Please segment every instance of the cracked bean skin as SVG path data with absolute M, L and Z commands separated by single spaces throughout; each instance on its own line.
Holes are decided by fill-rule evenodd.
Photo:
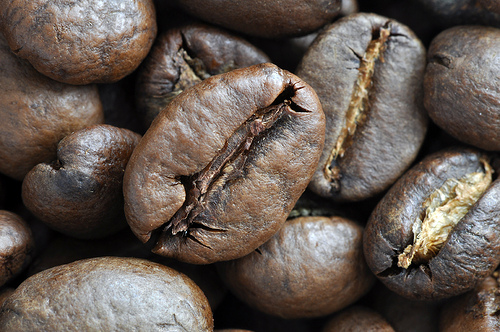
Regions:
M 498 83 L 500 67 L 500 29 L 482 26 L 459 26 L 445 30 L 433 39 L 428 52 L 428 64 L 426 68 L 424 82 L 424 103 L 430 117 L 436 124 L 453 137 L 463 142 L 485 150 L 500 151 L 500 134 L 498 130 L 500 123 L 500 87 Z
M 391 188 L 378 204 L 370 217 L 365 229 L 363 244 L 366 261 L 372 271 L 388 288 L 402 296 L 418 300 L 437 300 L 461 294 L 472 289 L 484 278 L 491 274 L 500 261 L 500 203 L 498 198 L 500 193 L 500 181 L 494 180 L 491 184 L 448 234 L 445 242 L 438 252 L 427 261 L 416 264 L 412 263 L 407 269 L 398 266 L 398 257 L 408 245 L 412 243 L 414 235 L 412 228 L 415 221 L 424 211 L 423 202 L 449 179 L 459 179 L 470 173 L 482 171 L 484 165 L 480 162 L 485 155 L 472 149 L 456 148 L 437 152 L 428 156 L 404 174 Z
M 232 70 L 270 61 L 269 57 L 260 50 L 245 40 L 222 29 L 199 23 L 193 23 L 177 28 L 171 29 L 161 34 L 141 67 L 137 80 L 136 100 L 138 105 L 138 110 L 147 128 L 165 106 L 177 95 L 187 88 L 211 76 L 224 73 Z
M 27 278 L 5 302 L 0 311 L 0 329 L 5 332 L 14 331 L 171 331 L 213 331 L 213 321 L 211 309 L 205 295 L 193 281 L 180 272 L 160 264 L 136 258 L 100 257 L 78 261 L 46 270 Z
M 0 287 L 17 275 L 24 269 L 31 260 L 32 252 L 34 248 L 34 240 L 31 230 L 26 222 L 17 214 L 4 210 L 0 210 Z
M 104 122 L 102 106 L 96 85 L 74 86 L 58 82 L 41 75 L 28 63 L 12 54 L 5 40 L 0 33 L 0 120 L 0 172 L 17 180 L 21 180 L 35 165 L 41 162 L 50 162 L 56 155 L 57 145 L 60 140 L 72 132 L 94 124 L 98 124 Z
M 249 253 L 269 239 L 281 227 L 295 203 L 306 188 L 317 164 L 324 143 L 324 116 L 318 99 L 311 87 L 294 75 L 271 64 L 260 64 L 211 77 L 185 91 L 177 97 L 160 113 L 134 151 L 125 172 L 124 187 L 126 217 L 132 230 L 144 243 L 154 235 L 155 253 L 191 263 L 202 264 L 241 257 Z
M 85 0 L 81 1 L 59 0 L 54 1 L 42 0 L 24 1 L 12 0 L 5 3 L 0 10 L 0 27 L 14 53 L 21 58 L 28 60 L 39 72 L 55 80 L 66 83 L 82 85 L 92 83 L 109 83 L 118 81 L 135 70 L 146 56 L 152 45 L 157 32 L 155 10 L 153 0 Z
M 22 197 L 24 205 L 38 218 L 51 228 L 67 235 L 83 239 L 101 238 L 117 232 L 127 226 L 123 210 L 124 203 L 122 191 L 123 175 L 128 161 L 141 136 L 129 130 L 107 125 L 94 125 L 75 132 L 67 136 L 59 142 L 57 150 L 57 158 L 49 163 L 41 163 L 35 166 L 25 177 L 22 184 Z
M 300 36 L 305 35 L 319 29 L 341 13 L 341 0 L 331 0 L 327 1 L 315 0 L 305 2 L 300 0 L 289 0 L 285 5 L 281 1 L 259 0 L 238 1 L 228 0 L 176 0 L 179 6 L 188 13 L 207 22 L 249 35 L 267 38 L 280 38 Z
M 364 260 L 362 242 L 363 228 L 352 220 L 338 216 L 330 217 L 300 217 L 288 220 L 272 238 L 253 252 L 241 258 L 216 264 L 220 275 L 232 293 L 251 306 L 267 314 L 287 319 L 309 318 L 325 316 L 342 309 L 355 302 L 370 290 L 375 280 Z
M 297 75 L 310 84 L 319 96 L 326 116 L 325 148 L 309 188 L 319 195 L 338 201 L 359 201 L 376 195 L 388 188 L 410 165 L 416 157 L 425 136 L 427 128 L 427 117 L 423 104 L 422 82 L 425 65 L 425 49 L 421 42 L 409 28 L 395 21 L 375 14 L 359 13 L 338 20 L 325 29 L 308 49 L 297 69 Z

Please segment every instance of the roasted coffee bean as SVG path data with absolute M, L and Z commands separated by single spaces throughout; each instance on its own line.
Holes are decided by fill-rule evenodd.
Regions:
M 500 311 L 500 276 L 497 270 L 492 275 L 486 278 L 473 290 L 459 297 L 451 299 L 444 305 L 440 315 L 440 325 L 439 327 L 441 332 L 467 331 L 486 332 L 500 331 L 500 319 L 499 315 Z
M 362 238 L 363 228 L 351 220 L 339 217 L 299 217 L 286 222 L 278 233 L 252 253 L 239 259 L 221 263 L 217 265 L 222 278 L 233 294 L 250 305 L 266 313 L 288 319 L 318 317 L 327 315 L 342 309 L 356 301 L 370 289 L 375 279 L 364 261 L 362 249 Z
M 444 0 L 418 0 L 423 4 L 442 21 L 442 25 L 450 26 L 464 24 L 469 24 L 488 25 L 500 27 L 500 6 L 498 0 L 456 0 L 452 1 Z
M 31 230 L 24 220 L 18 215 L 8 211 L 0 210 L 0 287 L 17 275 L 25 268 L 30 261 L 32 256 L 32 251 L 34 246 L 34 242 Z
M 66 137 L 59 142 L 57 152 L 57 159 L 49 163 L 41 163 L 36 166 L 25 176 L 22 187 L 22 196 L 25 206 L 36 216 L 50 227 L 62 233 L 79 238 L 95 238 L 102 237 L 115 233 L 127 225 L 123 211 L 124 204 L 122 191 L 123 176 L 127 163 L 133 150 L 140 139 L 140 135 L 128 130 L 108 125 L 94 125 L 76 132 Z
M 422 101 L 422 82 L 425 64 L 425 49 L 415 35 L 405 26 L 393 20 L 373 14 L 359 13 L 336 21 L 320 34 L 306 53 L 297 70 L 297 75 L 310 84 L 319 96 L 326 116 L 326 132 L 325 147 L 310 187 L 317 194 L 340 201 L 359 201 L 373 196 L 388 188 L 410 165 L 416 157 L 425 135 L 427 126 L 427 119 Z
M 286 5 L 280 1 L 266 0 L 238 1 L 228 0 L 176 0 L 179 6 L 190 14 L 203 20 L 223 27 L 250 35 L 268 38 L 291 37 L 305 35 L 318 29 L 328 23 L 340 13 L 341 5 L 341 0 L 332 0 L 328 1 L 314 0 L 306 2 L 299 0 L 288 1 Z
M 500 68 L 500 29 L 481 26 L 459 26 L 445 30 L 432 40 L 428 54 L 428 64 L 425 71 L 424 88 L 424 103 L 431 119 L 446 132 L 461 141 L 483 149 L 500 151 L 500 135 L 498 128 L 500 121 L 498 115 L 500 111 L 500 85 L 498 84 Z
M 0 8 L 0 27 L 14 53 L 20 57 L 29 61 L 38 71 L 51 78 L 65 83 L 76 84 L 103 83 L 115 82 L 135 70 L 148 53 L 156 35 L 156 26 L 155 9 L 152 0 L 83 0 L 76 2 L 70 2 L 66 0 L 37 0 L 27 1 L 11 0 Z
M 251 252 L 278 231 L 296 202 L 305 189 L 316 167 L 324 143 L 324 116 L 317 96 L 306 83 L 294 75 L 271 64 L 260 64 L 211 77 L 185 91 L 174 99 L 159 115 L 134 151 L 126 170 L 124 181 L 125 211 L 130 227 L 141 240 L 148 241 L 155 230 L 157 238 L 154 253 L 193 263 L 209 263 L 241 257 Z
M 381 332 L 393 332 L 395 331 L 389 323 L 379 314 L 375 311 L 366 307 L 358 305 L 347 308 L 329 320 L 328 322 L 321 332 L 347 332 L 358 331 Z
M 179 28 L 171 29 L 160 35 L 140 70 L 137 80 L 136 98 L 138 106 L 138 110 L 143 118 L 147 128 L 152 121 L 166 106 L 173 98 L 189 87 L 211 76 L 227 72 L 232 70 L 270 61 L 264 53 L 243 39 L 221 29 L 201 24 L 191 24 Z
M 133 258 L 102 257 L 84 260 L 46 270 L 26 279 L 6 301 L 0 310 L 0 329 L 5 332 L 12 331 L 162 331 L 213 331 L 213 321 L 211 309 L 203 293 L 193 281 L 181 273 L 162 265 L 145 260 Z
M 366 226 L 364 236 L 364 252 L 368 264 L 377 277 L 391 290 L 403 296 L 414 299 L 442 299 L 461 294 L 473 288 L 493 271 L 500 262 L 500 181 L 491 179 L 493 171 L 486 156 L 476 150 L 458 149 L 437 152 L 427 157 L 404 174 L 385 195 L 373 212 Z
M 391 325 L 397 331 L 426 332 L 438 332 L 439 318 L 439 314 L 441 307 L 441 301 L 432 301 L 412 300 L 397 294 L 391 291 L 381 283 L 376 283 L 371 292 L 366 296 L 370 299 L 369 306 L 383 316 Z
M 93 124 L 104 122 L 101 102 L 99 98 L 97 87 L 93 85 L 85 86 L 73 86 L 54 81 L 42 75 L 35 70 L 26 62 L 13 55 L 4 39 L 0 33 L 0 172 L 21 181 L 26 173 L 40 162 L 50 162 L 56 155 L 57 142 L 72 132 Z

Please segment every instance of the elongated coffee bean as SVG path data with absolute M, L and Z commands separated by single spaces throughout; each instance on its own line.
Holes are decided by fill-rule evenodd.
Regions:
M 416 156 L 426 134 L 427 120 L 422 99 L 422 84 L 425 62 L 425 48 L 409 28 L 395 21 L 378 15 L 362 13 L 349 16 L 337 21 L 324 30 L 310 47 L 298 67 L 297 75 L 310 84 L 317 93 L 323 106 L 326 118 L 326 129 L 325 148 L 310 187 L 317 194 L 341 201 L 357 201 L 376 195 L 390 186 L 409 166 Z
M 457 295 L 472 289 L 484 278 L 491 274 L 500 261 L 500 184 L 498 180 L 493 181 L 491 167 L 486 156 L 474 150 L 457 148 L 438 152 L 427 157 L 403 175 L 381 200 L 373 212 L 366 226 L 364 236 L 364 251 L 366 260 L 371 269 L 384 284 L 393 291 L 403 296 L 414 299 L 441 299 Z
M 324 115 L 315 92 L 303 81 L 294 75 L 271 64 L 261 64 L 211 77 L 180 94 L 158 116 L 134 151 L 125 172 L 124 187 L 126 217 L 131 228 L 141 240 L 148 241 L 155 230 L 158 237 L 154 253 L 192 263 L 207 263 L 238 258 L 251 252 L 277 232 L 311 179 L 323 147 L 324 137 Z

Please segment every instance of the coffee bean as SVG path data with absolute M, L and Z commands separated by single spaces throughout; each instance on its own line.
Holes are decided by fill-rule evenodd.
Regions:
M 243 301 L 265 313 L 289 319 L 318 317 L 327 315 L 342 309 L 356 301 L 370 289 L 375 279 L 365 263 L 362 251 L 362 236 L 363 228 L 349 219 L 338 217 L 299 217 L 286 222 L 277 234 L 251 254 L 236 260 L 221 263 L 217 265 L 222 278 L 232 292 Z
M 288 1 L 285 5 L 282 1 L 259 0 L 249 1 L 215 0 L 177 0 L 178 5 L 188 13 L 205 21 L 233 30 L 254 36 L 269 38 L 291 37 L 305 35 L 318 29 L 329 22 L 340 13 L 341 5 L 341 0 L 324 1 L 316 0 L 306 2 L 299 0 Z
M 5 302 L 0 311 L 0 330 L 5 331 L 65 331 L 69 330 L 94 331 L 157 331 L 161 330 L 206 331 L 213 331 L 213 322 L 211 309 L 205 296 L 192 280 L 177 271 L 162 265 L 141 259 L 133 258 L 103 257 L 78 261 L 43 271 L 25 280 Z
M 141 240 L 148 241 L 155 229 L 158 237 L 155 253 L 193 263 L 207 263 L 238 258 L 251 252 L 278 231 L 309 182 L 323 147 L 324 135 L 324 116 L 317 96 L 307 84 L 294 75 L 271 64 L 261 64 L 210 77 L 179 95 L 159 115 L 134 151 L 126 170 L 124 181 L 125 209 L 130 227 Z
M 264 53 L 243 39 L 218 28 L 202 24 L 190 24 L 182 27 L 171 29 L 160 35 L 138 74 L 136 96 L 139 112 L 143 117 L 145 126 L 148 127 L 161 110 L 176 96 L 189 87 L 211 76 L 224 73 L 232 70 L 270 61 Z
M 99 97 L 97 87 L 93 85 L 83 86 L 73 86 L 54 81 L 42 75 L 32 68 L 27 62 L 20 59 L 11 52 L 5 40 L 0 33 L 0 168 L 0 172 L 21 181 L 27 172 L 40 162 L 50 162 L 56 155 L 57 142 L 72 132 L 91 125 L 104 122 L 102 107 Z
M 31 230 L 25 221 L 17 214 L 4 210 L 0 210 L 0 287 L 17 275 L 31 262 L 32 252 L 34 246 L 34 242 Z
M 61 82 L 73 84 L 108 83 L 121 79 L 135 70 L 146 56 L 156 36 L 156 20 L 153 0 L 85 0 L 74 2 L 63 0 L 50 1 L 44 0 L 35 0 L 28 2 L 14 0 L 0 9 L 1 18 L 0 25 L 10 47 L 16 55 L 29 61 L 37 70 L 45 75 Z
M 500 59 L 497 55 L 500 51 L 500 29 L 490 27 L 472 26 L 458 26 L 444 31 L 434 38 L 430 46 L 428 54 L 428 63 L 425 73 L 424 88 L 425 94 L 424 98 L 425 106 L 432 120 L 445 131 L 457 139 L 473 146 L 488 150 L 500 151 L 500 135 L 498 131 L 500 106 L 500 87 L 498 83 L 500 68 Z
M 391 290 L 403 296 L 414 299 L 440 299 L 458 295 L 474 288 L 482 279 L 490 274 L 500 262 L 500 203 L 499 198 L 500 182 L 496 180 L 492 182 L 492 170 L 485 155 L 477 151 L 466 149 L 456 149 L 437 152 L 427 157 L 403 175 L 381 200 L 371 215 L 364 233 L 364 252 L 368 264 L 377 277 Z
M 362 331 L 385 332 L 393 332 L 395 331 L 389 323 L 379 314 L 375 311 L 363 306 L 357 305 L 348 308 L 337 314 L 329 320 L 321 332 L 339 332 Z
M 297 70 L 297 75 L 310 84 L 319 96 L 326 116 L 326 132 L 325 147 L 318 166 L 310 185 L 311 190 L 320 195 L 340 201 L 359 201 L 373 196 L 388 188 L 410 165 L 416 157 L 425 135 L 427 126 L 427 119 L 422 102 L 422 81 L 425 62 L 425 49 L 416 36 L 405 26 L 393 20 L 373 14 L 360 13 L 338 20 L 323 31 L 307 51 Z
M 461 331 L 475 331 L 479 332 L 496 331 L 500 330 L 499 307 L 500 293 L 499 284 L 499 272 L 495 271 L 493 274 L 487 277 L 473 290 L 461 296 L 452 299 L 443 305 L 440 316 L 440 331 L 444 332 Z
M 106 125 L 96 125 L 78 131 L 64 138 L 58 143 L 57 158 L 50 163 L 41 163 L 34 167 L 24 178 L 22 189 L 22 196 L 25 206 L 35 215 L 52 228 L 67 235 L 79 238 L 99 238 L 115 233 L 126 226 L 123 210 L 123 204 L 122 184 L 125 167 L 133 150 L 140 139 L 140 135 L 128 130 Z
M 442 25 L 449 27 L 462 24 L 468 24 L 487 25 L 500 27 L 500 6 L 496 0 L 456 0 L 452 1 L 444 0 L 418 0 L 432 13 L 436 15 Z

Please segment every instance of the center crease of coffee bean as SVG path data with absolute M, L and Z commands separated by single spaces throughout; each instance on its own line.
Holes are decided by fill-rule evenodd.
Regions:
M 422 214 L 414 223 L 412 229 L 414 235 L 413 244 L 407 246 L 404 250 L 398 257 L 398 266 L 406 269 L 412 264 L 419 264 L 427 262 L 437 254 L 443 246 L 453 229 L 467 213 L 478 200 L 491 184 L 493 171 L 487 160 L 481 160 L 484 168 L 484 172 L 476 172 L 470 173 L 458 180 L 453 178 L 446 180 L 442 186 L 431 194 L 425 201 L 423 205 L 424 210 Z
M 233 133 L 227 140 L 224 146 L 206 167 L 201 171 L 189 177 L 182 177 L 181 181 L 185 186 L 187 195 L 184 204 L 175 214 L 164 229 L 164 231 L 171 230 L 172 236 L 180 233 L 185 236 L 189 236 L 188 227 L 197 227 L 216 232 L 224 232 L 224 229 L 217 229 L 194 222 L 197 216 L 204 211 L 211 208 L 210 203 L 207 199 L 208 193 L 221 189 L 230 181 L 235 180 L 242 176 L 244 166 L 249 152 L 255 139 L 273 126 L 281 117 L 285 113 L 293 112 L 293 105 L 300 112 L 304 111 L 290 99 L 298 88 L 292 85 L 279 96 L 272 105 L 258 110 Z
M 342 158 L 347 150 L 353 143 L 356 129 L 364 124 L 369 110 L 369 97 L 370 91 L 373 85 L 372 78 L 374 74 L 376 61 L 378 60 L 383 61 L 383 54 L 387 46 L 387 41 L 390 36 L 391 30 L 391 25 L 388 21 L 385 26 L 381 28 L 373 34 L 373 38 L 369 44 L 364 55 L 360 57 L 353 51 L 360 59 L 360 64 L 357 78 L 345 118 L 345 125 L 341 130 L 333 149 L 332 149 L 323 169 L 324 176 L 331 184 L 332 190 L 336 192 L 340 190 L 340 170 L 336 163 L 337 158 Z

